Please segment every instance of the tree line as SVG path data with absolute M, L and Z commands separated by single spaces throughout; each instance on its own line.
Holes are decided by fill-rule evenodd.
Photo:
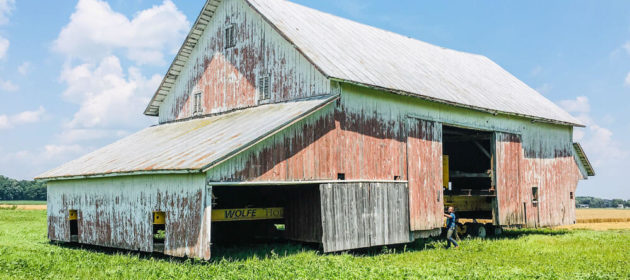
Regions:
M 625 205 L 623 206 L 630 209 L 630 200 L 616 199 L 604 199 L 592 197 L 576 197 L 575 202 L 576 200 L 576 206 L 587 205 L 591 208 L 616 208 L 620 205 Z
M 0 175 L 0 200 L 46 200 L 47 195 L 46 184 L 34 181 L 24 180 L 17 180 L 6 177 Z

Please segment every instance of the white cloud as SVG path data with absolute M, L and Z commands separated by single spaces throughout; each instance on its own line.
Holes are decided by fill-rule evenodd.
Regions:
M 5 91 L 10 92 L 19 90 L 19 86 L 15 85 L 14 83 L 9 80 L 4 80 L 0 78 L 0 91 Z
M 8 18 L 14 8 L 15 4 L 15 0 L 0 0 L 0 25 L 2 25 L 8 23 Z
M 563 100 L 559 102 L 560 106 L 570 113 L 577 113 L 581 114 L 590 112 L 590 104 L 588 98 L 585 96 L 580 96 L 573 100 Z
M 121 67 L 119 59 L 115 56 L 108 56 L 97 65 L 87 63 L 72 68 L 66 67 L 61 74 L 61 80 L 67 84 L 67 88 L 63 95 L 67 100 L 80 105 L 79 111 L 75 113 L 71 121 L 66 124 L 67 129 L 121 129 L 143 127 L 153 122 L 142 114 L 154 91 L 162 80 L 158 74 L 146 79 L 137 68 L 132 67 L 125 73 Z
M 109 129 L 96 129 L 93 128 L 89 129 L 65 129 L 60 132 L 56 137 L 60 142 L 65 143 L 74 143 L 90 141 L 99 140 L 97 139 L 114 138 L 116 139 L 129 135 L 129 132 L 125 130 Z
M 9 122 L 9 117 L 5 115 L 0 115 L 0 129 L 6 129 L 11 127 L 10 120 Z
M 627 42 L 622 46 L 623 50 L 624 48 L 628 54 L 630 54 L 630 41 Z
M 575 99 L 569 100 L 562 100 L 558 104 L 586 124 L 587 127 L 583 129 L 578 128 L 574 129 L 574 141 L 580 142 L 584 148 L 590 160 L 595 167 L 600 167 L 605 164 L 615 160 L 621 160 L 627 158 L 629 154 L 615 138 L 613 133 L 610 129 L 606 128 L 595 122 L 593 117 L 590 114 L 591 108 L 590 103 L 588 98 L 584 96 L 580 96 Z
M 19 73 L 24 76 L 25 75 L 27 75 L 30 71 L 31 67 L 31 63 L 29 62 L 24 62 L 19 66 L 18 67 L 18 73 Z
M 625 79 L 625 84 L 626 86 L 630 86 L 630 73 L 628 73 Z
M 112 10 L 108 3 L 97 0 L 79 0 L 75 11 L 71 16 L 71 20 L 62 30 L 53 45 L 55 50 L 70 57 L 79 58 L 85 61 L 95 62 L 119 50 L 123 51 L 128 58 L 139 64 L 164 64 L 163 52 L 175 53 L 189 30 L 189 23 L 186 17 L 170 0 L 166 0 L 160 5 L 139 12 L 130 19 L 121 13 Z
M 7 52 L 10 45 L 10 43 L 7 39 L 0 36 L 0 59 L 3 59 L 6 55 Z
M 51 158 L 55 158 L 61 156 L 65 156 L 69 154 L 72 154 L 76 155 L 80 154 L 85 153 L 85 148 L 80 145 L 76 144 L 70 145 L 55 145 L 49 144 L 51 145 L 45 145 L 43 154 L 44 158 L 50 159 Z
M 0 115 L 0 129 L 5 129 L 12 128 L 17 125 L 32 123 L 36 123 L 41 121 L 46 111 L 42 105 L 36 110 L 30 111 L 26 111 L 13 115 L 9 116 L 5 115 Z
M 34 123 L 38 122 L 43 118 L 41 117 L 45 114 L 45 110 L 43 106 L 40 106 L 37 110 L 31 111 L 25 111 L 20 113 L 13 116 L 12 121 L 17 124 Z

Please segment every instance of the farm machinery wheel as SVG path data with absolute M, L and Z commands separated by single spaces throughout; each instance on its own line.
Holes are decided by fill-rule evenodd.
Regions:
M 471 236 L 476 237 L 485 238 L 487 234 L 486 229 L 483 224 L 479 223 L 469 223 L 467 227 L 467 233 Z

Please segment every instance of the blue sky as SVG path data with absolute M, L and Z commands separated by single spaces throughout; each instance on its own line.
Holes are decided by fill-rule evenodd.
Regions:
M 93 0 L 67 1 L 28 1 L 0 0 L 0 174 L 16 178 L 27 179 L 154 123 L 155 119 L 143 116 L 142 112 L 204 2 L 203 1 Z M 624 168 L 630 157 L 630 16 L 630 1 L 397 1 L 395 5 L 385 1 L 295 0 L 301 4 L 448 48 L 485 55 L 589 125 L 576 131 L 575 138 L 582 143 L 597 171 L 598 175 L 580 183 L 577 194 L 630 199 L 630 193 Z

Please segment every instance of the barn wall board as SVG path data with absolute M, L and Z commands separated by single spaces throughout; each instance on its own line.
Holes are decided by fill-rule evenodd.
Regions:
M 48 230 L 49 240 L 70 241 L 69 224 L 67 218 L 68 210 L 78 210 L 78 243 L 148 252 L 153 252 L 152 233 L 152 211 L 161 211 L 166 213 L 166 234 L 164 254 L 181 257 L 185 256 L 209 259 L 210 255 L 210 231 L 205 200 L 205 177 L 202 173 L 194 175 L 164 175 L 115 177 L 96 179 L 53 181 L 48 183 Z

